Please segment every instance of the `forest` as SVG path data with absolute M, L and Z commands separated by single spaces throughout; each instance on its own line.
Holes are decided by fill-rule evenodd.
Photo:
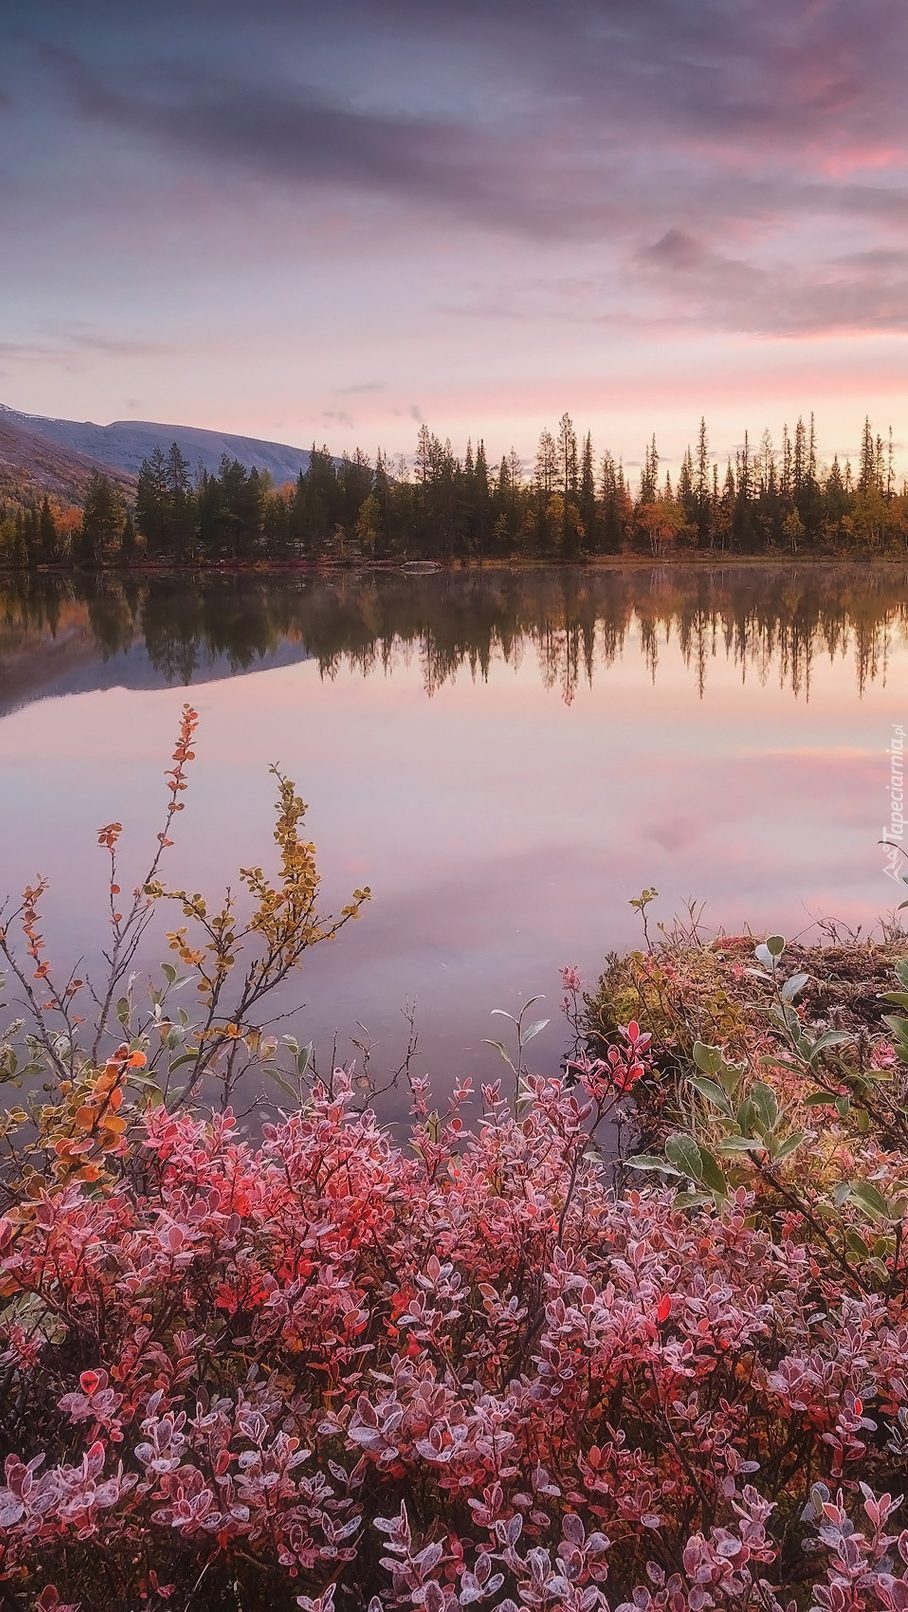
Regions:
M 113 480 L 98 472 L 88 486 L 82 510 L 56 507 L 52 499 L 0 509 L 0 564 L 16 569 L 53 566 L 210 565 L 286 562 L 347 563 L 484 560 L 570 562 L 619 554 L 858 555 L 901 553 L 908 544 L 908 483 L 896 479 L 892 430 L 884 440 L 865 419 L 857 464 L 820 461 L 813 416 L 784 431 L 778 449 L 767 430 L 755 447 L 748 437 L 722 472 L 711 451 L 705 419 L 674 480 L 662 470 L 655 437 L 646 447 L 636 483 L 610 452 L 597 454 L 590 434 L 580 437 L 567 413 L 554 433 L 544 429 L 529 471 L 514 450 L 490 466 L 482 438 L 461 457 L 423 425 L 412 461 L 378 453 L 374 462 L 361 449 L 338 458 L 313 444 L 308 466 L 295 481 L 276 487 L 270 477 L 225 456 L 217 473 L 194 471 L 178 446 L 157 447 L 141 467 L 132 504 Z

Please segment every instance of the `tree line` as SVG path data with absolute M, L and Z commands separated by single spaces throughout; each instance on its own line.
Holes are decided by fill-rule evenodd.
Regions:
M 722 471 L 710 448 L 706 420 L 701 420 L 696 445 L 687 448 L 675 480 L 662 469 L 655 438 L 647 445 L 636 483 L 610 452 L 596 454 L 590 433 L 580 438 L 566 413 L 555 431 L 542 430 L 533 466 L 527 469 L 514 450 L 490 466 L 482 438 L 461 457 L 423 425 L 412 462 L 378 453 L 374 462 L 361 449 L 337 459 L 313 445 L 305 472 L 283 485 L 225 455 L 216 474 L 200 468 L 195 476 L 177 444 L 155 450 L 142 465 L 132 508 L 115 485 L 100 472 L 92 479 L 79 520 L 61 520 L 49 501 L 0 512 L 0 557 L 7 565 L 210 564 L 286 561 L 319 562 L 537 560 L 568 562 L 627 552 L 663 556 L 669 552 L 870 554 L 900 551 L 908 545 L 908 485 L 896 482 L 892 437 L 882 438 L 865 419 L 857 464 L 819 461 L 813 415 L 775 444 L 766 430 L 755 447 L 748 436 Z

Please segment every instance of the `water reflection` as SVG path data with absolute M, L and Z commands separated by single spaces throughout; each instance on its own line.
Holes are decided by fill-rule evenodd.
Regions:
M 380 573 L 327 576 L 261 575 L 149 578 L 14 576 L 0 582 L 0 701 L 5 709 L 50 692 L 109 686 L 179 685 L 313 657 L 323 676 L 333 677 L 342 666 L 369 673 L 417 656 L 426 693 L 433 694 L 463 668 L 485 680 L 495 659 L 514 666 L 533 654 L 543 683 L 570 704 L 581 682 L 589 683 L 621 657 L 631 637 L 636 637 L 653 681 L 658 677 L 660 658 L 673 638 L 701 696 L 716 655 L 740 668 L 741 678 L 773 678 L 808 699 L 817 656 L 849 658 L 858 690 L 885 675 L 893 644 L 904 640 L 908 614 L 908 576 L 903 566 L 758 566 L 705 568 L 496 570 L 418 575 Z
M 738 566 L 707 568 L 558 570 L 369 575 L 98 579 L 62 584 L 45 577 L 0 583 L 0 899 L 40 872 L 51 878 L 47 915 L 54 959 L 93 966 L 105 933 L 104 870 L 95 857 L 98 823 L 122 820 L 129 879 L 159 826 L 162 778 L 188 680 L 202 715 L 198 758 L 167 877 L 215 896 L 240 867 L 267 856 L 273 828 L 271 762 L 279 761 L 308 801 L 328 911 L 366 882 L 375 894 L 367 914 L 296 976 L 279 1006 L 327 1058 L 337 1029 L 342 1057 L 353 1056 L 361 1022 L 377 1040 L 376 1070 L 401 1061 L 404 1001 L 417 998 L 421 1067 L 441 1084 L 471 1073 L 477 1085 L 501 1072 L 483 1037 L 501 1033 L 490 1013 L 544 991 L 554 1024 L 533 1043 L 536 1068 L 556 1070 L 563 1044 L 557 1013 L 559 965 L 574 963 L 592 980 L 609 948 L 623 949 L 640 939 L 630 900 L 646 885 L 660 890 L 654 921 L 669 921 L 689 897 L 707 901 L 707 925 L 801 932 L 815 913 L 868 926 L 903 893 L 884 874 L 879 841 L 888 823 L 890 725 L 908 720 L 908 586 L 904 567 Z

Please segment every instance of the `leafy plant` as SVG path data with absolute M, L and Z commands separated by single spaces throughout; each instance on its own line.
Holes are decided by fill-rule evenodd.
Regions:
M 797 1075 L 799 1084 L 780 1093 L 770 1079 L 756 1078 L 750 1060 L 732 1061 L 721 1048 L 696 1041 L 686 1087 L 700 1102 L 692 1111 L 692 1130 L 674 1132 L 665 1142 L 664 1157 L 640 1154 L 629 1162 L 637 1168 L 654 1170 L 682 1184 L 677 1203 L 685 1208 L 713 1201 L 721 1209 L 740 1187 L 753 1192 L 758 1216 L 775 1234 L 800 1232 L 814 1250 L 821 1249 L 838 1269 L 838 1279 L 861 1291 L 903 1295 L 908 1276 L 903 1237 L 908 1198 L 904 1152 L 894 1159 L 881 1156 L 879 1145 L 907 1141 L 905 1101 L 898 1091 L 888 1099 L 877 1094 L 892 1080 L 886 1066 L 856 1065 L 839 1055 L 853 1046 L 854 1036 L 838 1029 L 813 1030 L 794 1005 L 810 978 L 803 970 L 785 978 L 781 967 L 786 941 L 772 935 L 755 949 L 756 965 L 748 972 L 768 988 L 770 999 L 764 1010 L 776 1030 L 780 1048 L 758 1059 L 763 1069 Z M 869 1141 L 866 1174 L 859 1174 L 857 1153 L 843 1142 L 853 1132 Z M 831 1109 L 840 1125 L 822 1137 L 808 1122 Z M 822 1157 L 824 1168 L 802 1168 L 806 1149 Z M 908 980 L 908 962 L 896 965 L 901 984 Z M 908 1004 L 905 993 L 886 993 L 886 999 Z M 890 1018 L 885 1021 L 897 1032 L 908 1021 Z
M 252 1019 L 274 982 L 357 909 L 319 923 L 312 848 L 299 839 L 302 804 L 279 774 L 279 877 L 246 871 L 252 918 L 177 891 L 189 925 L 171 935 L 184 975 L 171 963 L 142 1011 L 130 978 L 102 1027 L 77 1022 L 65 984 L 35 993 L 24 1063 L 14 1026 L 1 1053 L 10 1080 L 47 1079 L 46 1102 L 5 1117 L 0 1226 L 0 1604 L 14 1612 L 293 1612 L 453 1612 L 474 1604 L 506 1612 L 903 1612 L 908 1600 L 908 1529 L 893 1527 L 908 1448 L 908 1307 L 901 1235 L 903 1154 L 882 1151 L 872 1131 L 835 1107 L 828 1141 L 798 1125 L 808 1092 L 849 1079 L 846 1043 L 824 1045 L 783 1013 L 800 993 L 760 956 L 777 1050 L 756 1065 L 697 1039 L 687 1089 L 691 1122 L 650 1162 L 680 1186 L 610 1191 L 597 1134 L 653 1073 L 655 1042 L 636 1020 L 618 1026 L 604 1058 L 576 1055 L 563 1080 L 535 1077 L 523 1054 L 545 1022 L 515 1016 L 516 1050 L 500 1044 L 515 1090 L 486 1085 L 475 1132 L 462 1124 L 469 1081 L 431 1112 L 428 1079 L 412 1077 L 411 1134 L 401 1139 L 362 1106 L 351 1070 L 318 1077 L 309 1049 L 284 1036 L 279 1076 L 288 1107 L 254 1137 L 244 1135 L 229 1104 L 206 1113 L 196 1072 L 221 1075 L 225 1099 L 240 1065 L 277 1069 L 278 1046 Z M 20 912 L 32 973 L 17 958 L 6 922 L 2 941 L 19 985 L 50 979 L 34 900 Z M 137 924 L 169 893 L 155 872 L 115 931 L 109 966 L 119 968 Z M 174 992 L 194 986 L 196 1018 L 170 1007 Z M 180 1057 L 189 1076 L 178 1091 L 171 1077 Z M 848 1153 L 851 1175 L 828 1184 Z
M 300 836 L 305 807 L 290 780 L 273 767 L 279 790 L 274 838 L 279 852 L 279 873 L 272 879 L 259 867 L 240 869 L 240 880 L 251 899 L 251 910 L 242 918 L 230 890 L 214 909 L 201 894 L 167 889 L 160 875 L 194 754 L 197 713 L 187 704 L 168 773 L 165 815 L 148 868 L 128 900 L 123 899 L 118 861 L 122 824 L 113 821 L 98 831 L 98 844 L 108 852 L 109 945 L 104 951 L 107 975 L 100 983 L 71 969 L 59 979 L 47 959 L 39 908 L 47 880 L 27 886 L 15 910 L 0 909 L 0 954 L 21 994 L 23 1014 L 0 1039 L 0 1081 L 26 1088 L 27 1099 L 0 1114 L 0 1133 L 8 1149 L 0 1168 L 0 1203 L 12 1204 L 77 1180 L 102 1189 L 115 1184 L 131 1127 L 158 1104 L 170 1112 L 192 1107 L 207 1084 L 215 1083 L 222 1106 L 228 1106 L 239 1083 L 261 1071 L 299 1104 L 312 1052 L 302 1053 L 294 1038 L 267 1036 L 261 1018 L 262 1006 L 313 946 L 334 938 L 370 898 L 369 888 L 357 890 L 337 918 L 321 918 L 316 910 L 319 885 L 314 846 Z M 166 937 L 179 965 L 167 961 L 159 967 L 163 982 L 139 991 L 134 965 L 160 902 L 178 902 L 188 922 Z M 46 1079 L 39 1099 L 32 1094 L 41 1075 Z M 177 1005 L 182 991 L 193 1006 Z M 92 1012 L 77 1011 L 86 998 Z M 284 1070 L 274 1058 L 284 1051 Z M 15 928 L 24 944 L 17 950 Z

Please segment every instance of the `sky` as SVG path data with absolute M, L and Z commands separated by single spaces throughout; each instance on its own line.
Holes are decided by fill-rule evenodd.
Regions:
M 568 411 L 578 429 L 633 467 L 654 431 L 664 463 L 676 463 L 704 415 L 719 463 L 743 440 L 815 412 L 821 454 L 856 454 L 865 414 L 883 434 L 892 426 L 901 470 L 908 472 L 908 15 L 904 0 L 399 0 L 148 0 L 142 7 L 96 0 L 4 0 L 0 23 L 0 402 L 27 412 L 103 422 L 131 418 L 204 426 L 299 444 L 411 454 L 422 421 L 459 451 L 481 435 L 493 460 L 513 446 L 530 463 L 540 431 Z

